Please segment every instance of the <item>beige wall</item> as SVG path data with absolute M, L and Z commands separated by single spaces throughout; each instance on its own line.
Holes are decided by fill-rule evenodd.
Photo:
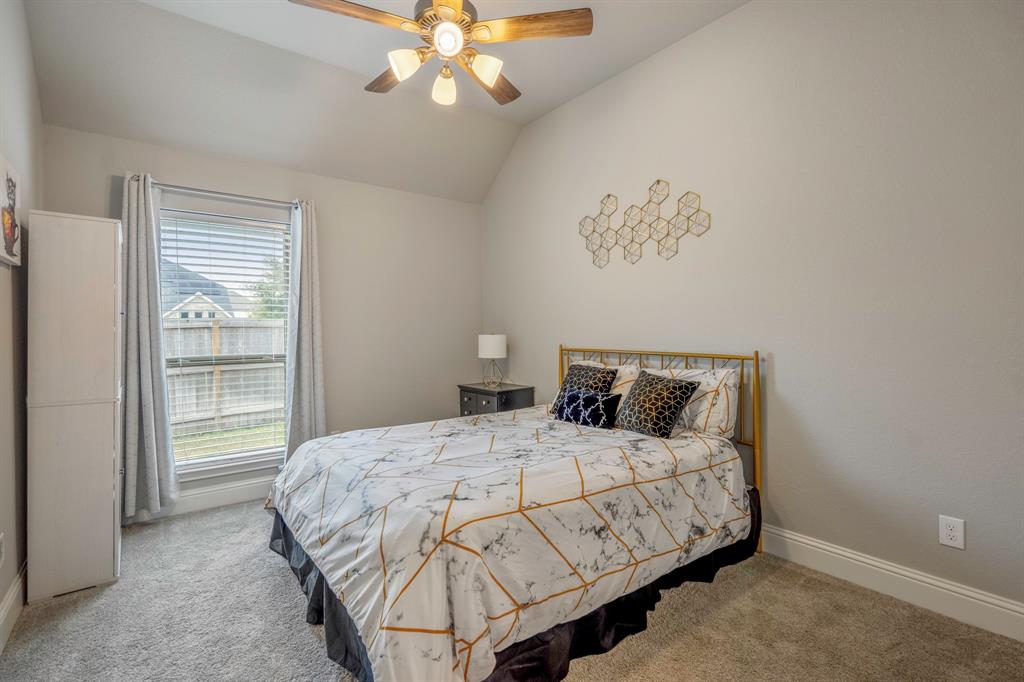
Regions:
M 484 205 L 484 325 L 510 335 L 512 378 L 536 383 L 543 398 L 555 390 L 557 344 L 766 353 L 766 522 L 1018 600 L 1024 599 L 1024 397 L 1024 201 L 1024 91 L 1024 3 L 775 2 L 748 4 L 524 128 Z M 620 251 L 604 271 L 593 266 L 576 229 L 581 216 L 594 214 L 604 193 L 617 193 L 621 208 L 642 200 L 658 176 L 672 182 L 671 204 L 688 188 L 702 193 L 714 226 L 702 239 L 687 237 L 677 258 L 664 262 L 649 244 L 637 265 L 626 264 Z M 937 545 L 937 517 L 941 512 L 966 519 L 966 552 Z
M 120 185 L 125 171 L 148 172 L 162 182 L 279 199 L 304 198 L 317 202 L 327 415 L 329 430 L 344 430 L 457 415 L 457 382 L 471 380 L 481 372 L 474 353 L 481 312 L 479 206 L 255 164 L 181 151 L 165 147 L 48 126 L 44 127 L 45 207 L 50 210 L 90 215 L 120 216 Z
M 25 560 L 25 487 L 24 370 L 25 366 L 24 323 L 25 285 L 28 259 L 27 238 L 23 246 L 23 267 L 0 264 L 0 533 L 5 533 L 7 548 L 6 558 L 0 569 L 0 600 L 5 595 Z M 16 169 L 21 177 L 22 196 L 26 210 L 38 206 L 42 168 L 40 111 L 23 4 L 17 2 L 0 2 L 0 152 Z

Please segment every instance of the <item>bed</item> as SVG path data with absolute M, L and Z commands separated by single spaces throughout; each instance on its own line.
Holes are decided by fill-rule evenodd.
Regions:
M 689 580 L 711 580 L 718 568 L 745 559 L 756 551 L 760 534 L 760 377 L 758 356 L 710 355 L 559 347 L 559 379 L 572 362 L 583 360 L 661 368 L 732 365 L 739 369 L 738 419 L 734 439 L 690 431 L 662 440 L 627 431 L 590 428 L 555 420 L 544 405 L 523 410 L 348 432 L 307 442 L 291 457 L 274 484 L 267 505 L 274 516 L 271 548 L 286 557 L 308 598 L 307 621 L 324 624 L 328 655 L 361 680 L 495 681 L 562 679 L 571 658 L 607 650 L 627 635 L 643 629 L 660 591 Z M 754 485 L 746 485 L 744 448 Z

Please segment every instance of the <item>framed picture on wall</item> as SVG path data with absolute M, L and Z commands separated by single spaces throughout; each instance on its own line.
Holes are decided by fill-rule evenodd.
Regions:
M 21 248 L 22 230 L 24 218 L 24 203 L 21 196 L 19 176 L 12 165 L 0 154 L 0 217 L 2 217 L 2 244 L 0 244 L 0 262 L 5 262 L 17 266 L 21 266 Z

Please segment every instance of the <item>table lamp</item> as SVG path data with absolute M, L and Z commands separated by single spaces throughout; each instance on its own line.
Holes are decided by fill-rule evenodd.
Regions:
M 489 360 L 484 371 L 482 383 L 491 389 L 501 385 L 503 377 L 496 359 L 507 358 L 507 345 L 506 334 L 479 334 L 478 339 L 478 357 L 485 360 Z

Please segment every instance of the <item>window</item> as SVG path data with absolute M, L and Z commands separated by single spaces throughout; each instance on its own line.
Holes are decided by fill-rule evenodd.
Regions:
M 163 208 L 160 223 L 160 279 L 170 418 L 175 458 L 181 464 L 216 457 L 244 457 L 282 449 L 285 443 L 285 379 L 290 231 L 288 223 L 258 218 L 226 217 L 218 213 Z M 240 204 L 234 212 L 244 214 L 248 207 Z

